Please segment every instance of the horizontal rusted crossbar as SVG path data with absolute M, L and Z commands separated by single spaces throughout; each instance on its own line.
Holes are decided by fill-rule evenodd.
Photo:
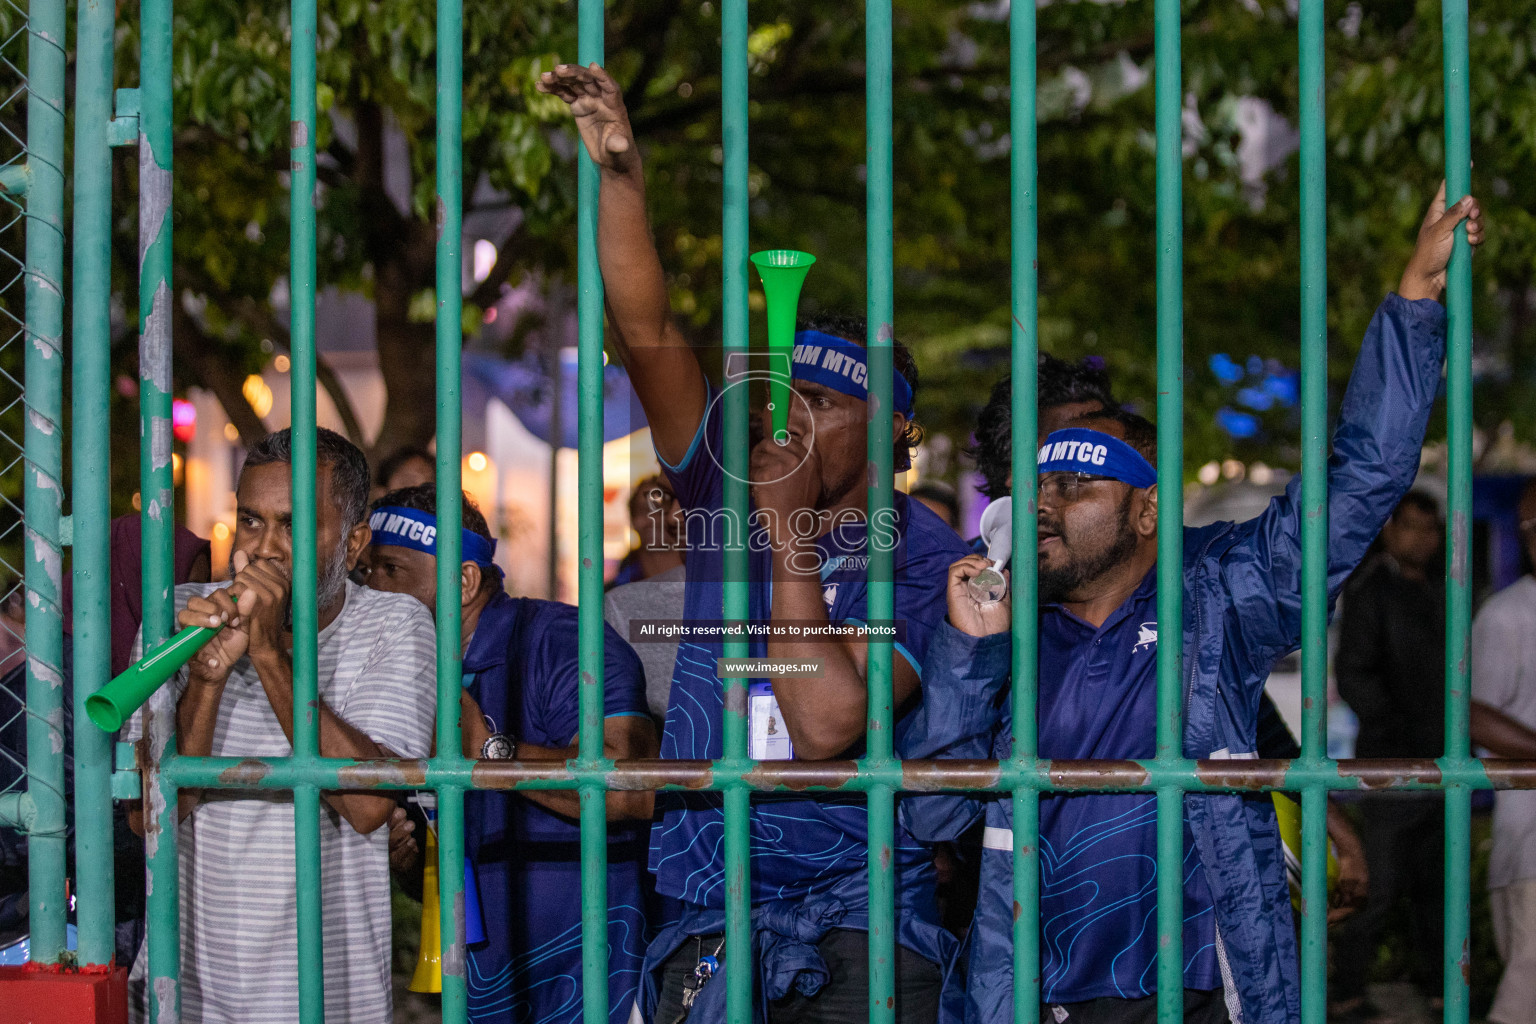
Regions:
M 1044 791 L 1152 791 L 1168 788 L 1197 792 L 1296 790 L 1312 784 L 1331 790 L 1409 789 L 1432 790 L 1454 785 L 1474 789 L 1536 789 L 1536 760 L 1469 759 L 1456 765 L 1443 759 L 1361 759 L 1307 763 L 1297 760 L 1202 760 L 1177 762 L 1098 760 L 1017 762 L 982 760 L 917 760 L 880 764 L 852 761 L 799 761 L 747 762 L 641 759 L 591 763 L 532 761 L 472 761 L 461 759 L 355 761 L 317 758 L 228 759 L 178 756 L 166 762 L 166 773 L 179 788 L 214 787 L 285 789 L 311 784 L 326 789 L 420 789 L 441 786 L 489 790 L 570 790 L 586 786 L 619 791 L 723 791 L 742 788 L 764 792 L 862 791 L 878 785 L 909 792 L 999 792 L 1030 788 Z

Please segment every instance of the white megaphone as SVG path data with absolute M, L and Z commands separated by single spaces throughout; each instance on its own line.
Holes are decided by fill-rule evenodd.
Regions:
M 1011 558 L 1012 540 L 1011 496 L 1004 496 L 990 502 L 981 516 L 980 535 L 985 547 L 990 566 L 975 575 L 968 582 L 978 602 L 982 604 L 995 604 L 1008 593 L 1007 579 L 1001 571 Z

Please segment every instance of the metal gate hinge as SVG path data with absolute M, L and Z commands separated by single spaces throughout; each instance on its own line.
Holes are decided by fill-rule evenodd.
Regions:
M 108 131 L 109 145 L 115 147 L 133 145 L 138 142 L 139 132 L 139 89 L 116 89 L 115 96 L 116 116 L 109 122 Z
M 58 535 L 59 542 L 62 547 L 73 547 L 73 533 L 74 535 L 72 516 L 65 515 L 60 517 Z
M 142 782 L 136 759 L 134 743 L 116 742 L 114 751 L 115 769 L 111 777 L 111 795 L 113 799 L 120 800 L 139 799 L 142 794 Z

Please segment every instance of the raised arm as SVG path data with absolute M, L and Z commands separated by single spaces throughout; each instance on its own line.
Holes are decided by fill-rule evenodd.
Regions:
M 669 465 L 681 464 L 707 411 L 708 389 L 696 356 L 672 321 L 664 274 L 647 219 L 641 158 L 618 85 L 595 63 L 588 68 L 566 64 L 542 75 L 537 89 L 567 102 L 587 152 L 599 170 L 598 255 L 616 346 L 646 414 L 657 452 Z
M 1446 315 L 1437 300 L 1443 290 L 1455 229 L 1466 220 L 1468 240 L 1475 245 L 1482 241 L 1483 230 L 1478 203 L 1469 196 L 1446 210 L 1443 185 L 1423 222 L 1416 247 L 1395 294 L 1388 295 L 1375 314 L 1364 339 L 1343 400 L 1328 467 L 1328 595 L 1332 602 L 1417 474 L 1425 432 L 1441 378 L 1445 351 Z M 1253 677 L 1261 684 L 1275 658 L 1294 649 L 1300 638 L 1301 505 L 1299 475 L 1260 517 L 1241 527 L 1247 535 L 1224 564 L 1228 591 L 1236 596 L 1232 616 L 1245 639 Z

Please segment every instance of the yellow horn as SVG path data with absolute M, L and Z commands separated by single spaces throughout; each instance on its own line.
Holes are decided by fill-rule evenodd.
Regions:
M 434 829 L 428 824 L 424 854 L 423 896 L 418 959 L 408 990 L 420 993 L 440 993 L 442 988 L 440 920 L 437 843 Z

